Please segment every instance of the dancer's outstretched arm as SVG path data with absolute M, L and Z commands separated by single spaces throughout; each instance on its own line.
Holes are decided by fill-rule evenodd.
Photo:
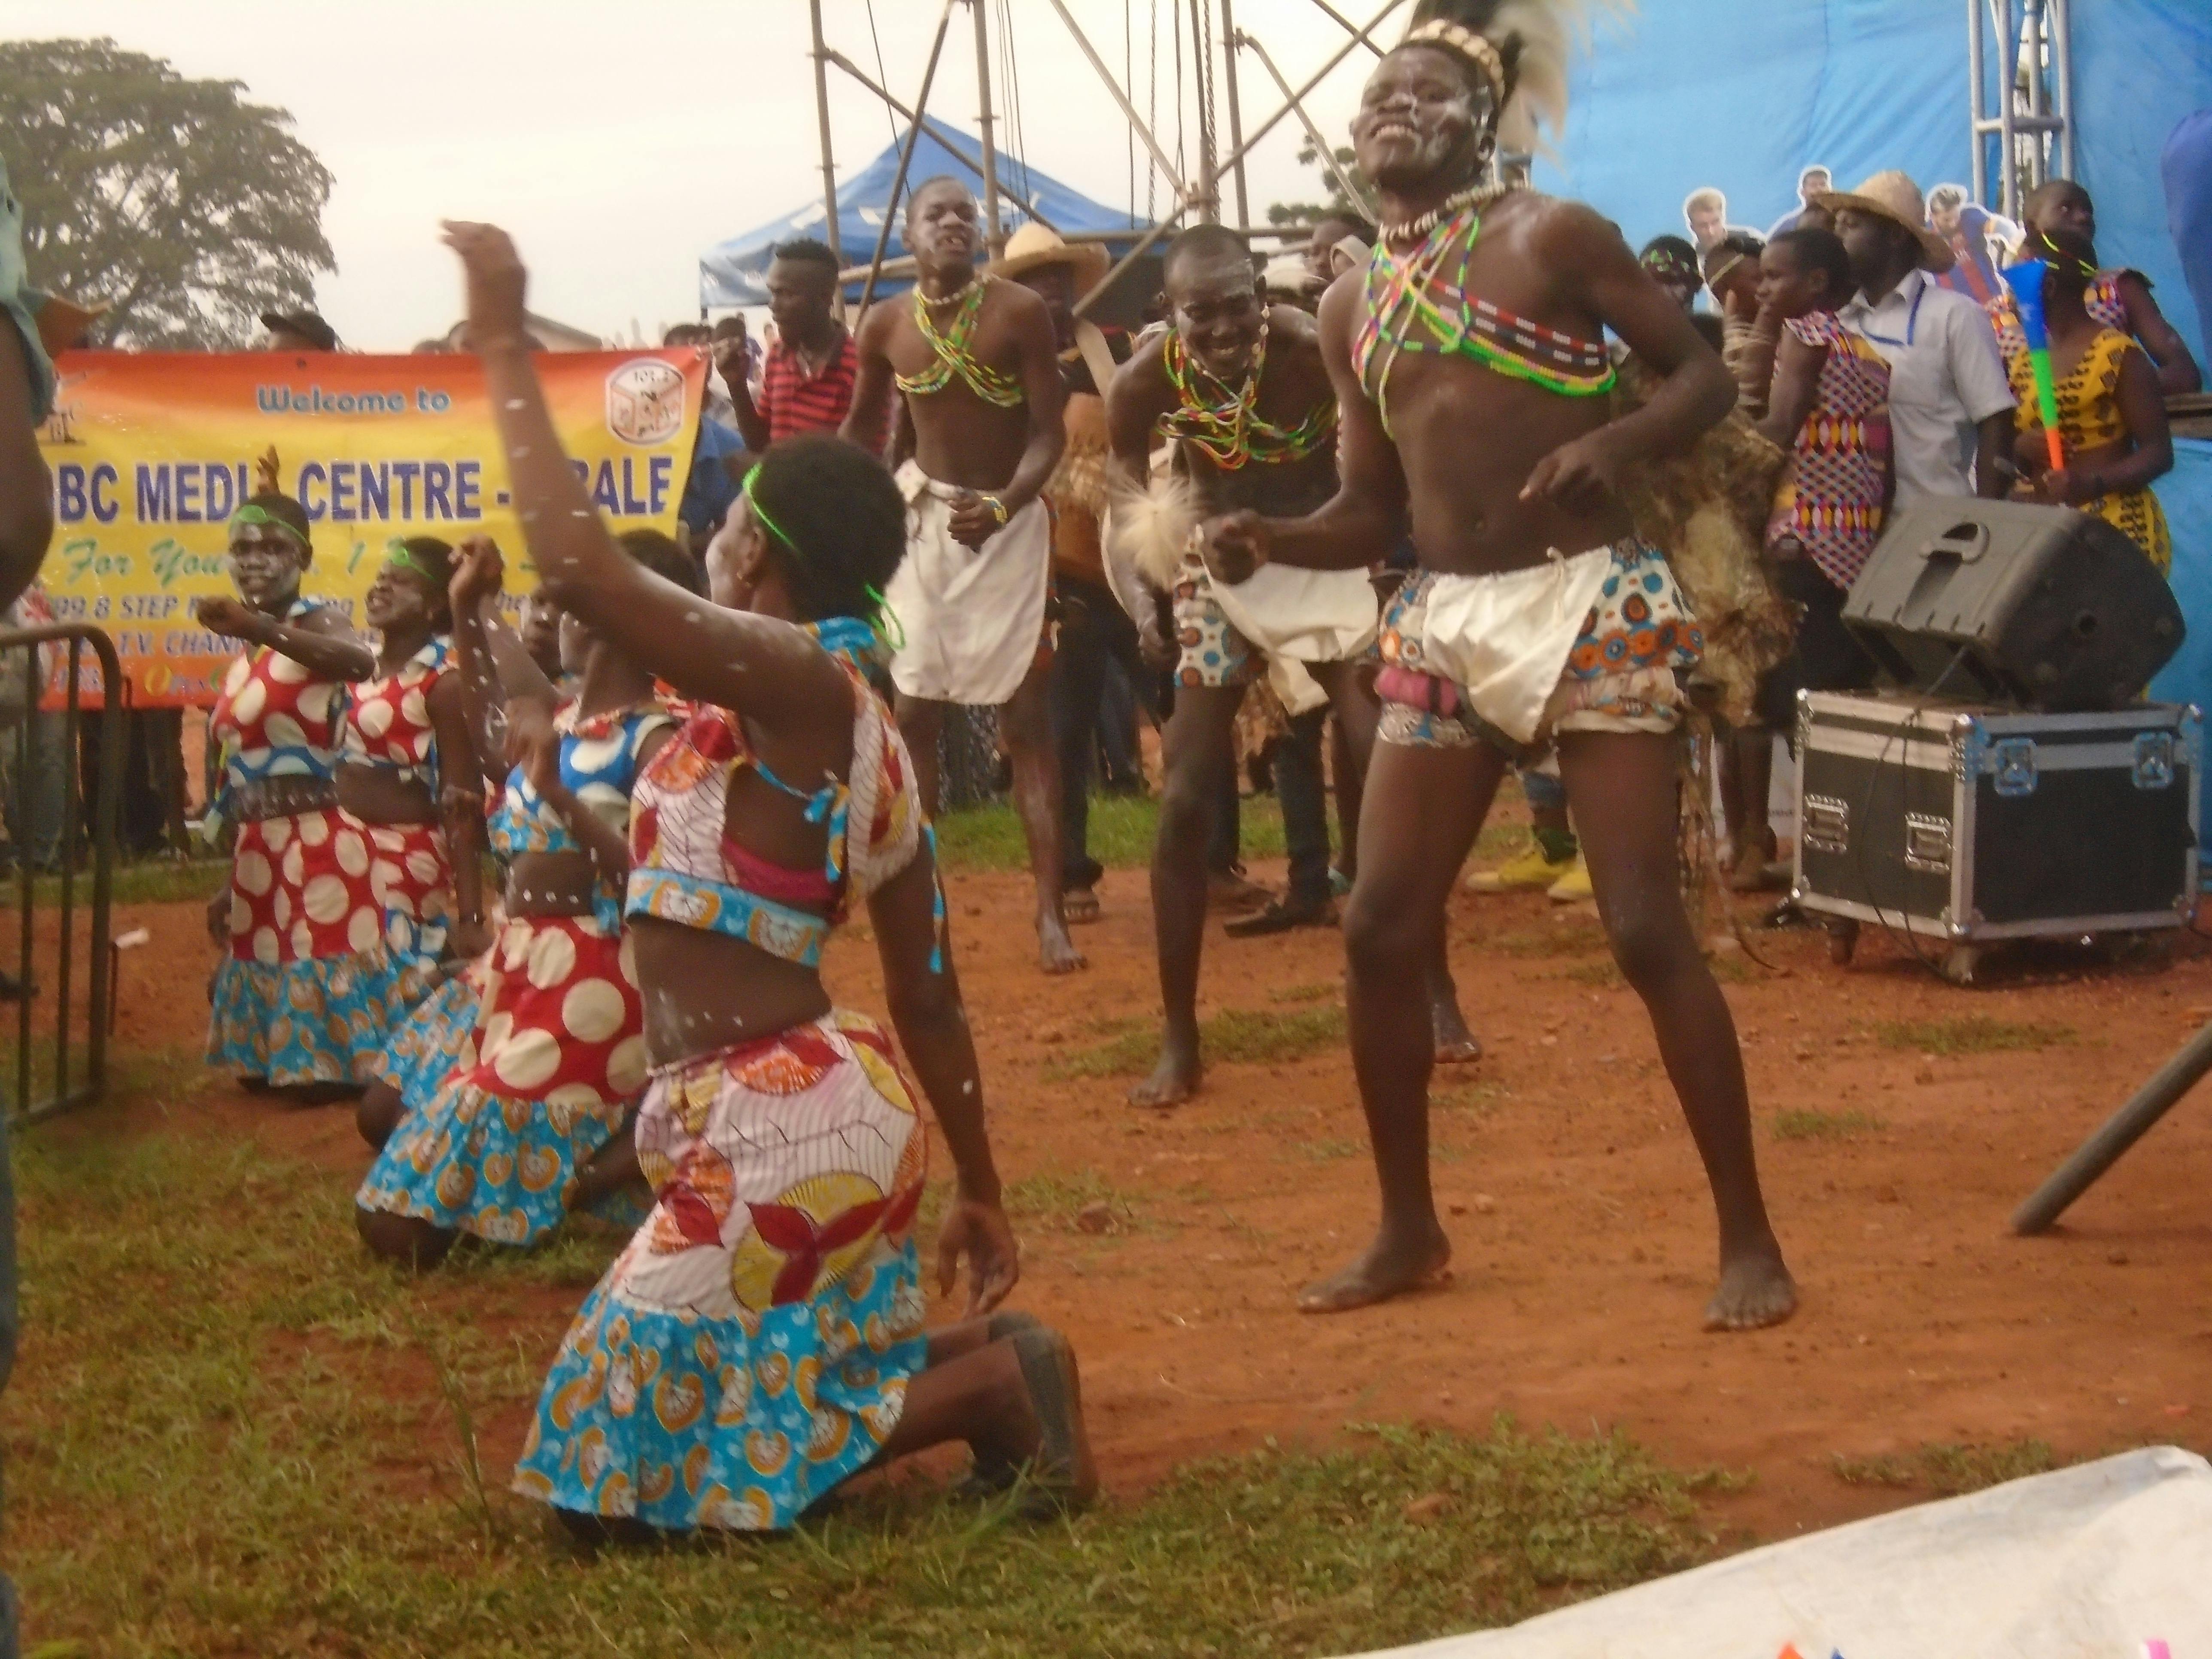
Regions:
M 507 233 L 489 225 L 448 222 L 444 238 L 461 258 L 466 276 L 470 339 L 483 366 L 487 388 L 509 472 L 512 497 L 544 592 L 606 640 L 690 699 L 744 710 L 747 717 L 787 736 L 806 732 L 839 742 L 849 731 L 853 711 L 849 685 L 834 659 L 801 630 L 776 619 L 723 609 L 650 572 L 625 553 L 610 533 L 562 447 L 533 367 L 522 310 L 526 273 Z

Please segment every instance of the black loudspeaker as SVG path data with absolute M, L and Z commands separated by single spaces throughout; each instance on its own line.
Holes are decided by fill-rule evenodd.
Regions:
M 2100 519 L 2059 507 L 1969 498 L 1925 498 L 1897 512 L 1847 599 L 1842 617 L 1891 680 L 1905 689 L 1940 690 L 1948 697 L 2045 712 L 2105 712 L 2131 703 L 2180 647 L 2186 628 L 2168 583 L 2130 538 Z

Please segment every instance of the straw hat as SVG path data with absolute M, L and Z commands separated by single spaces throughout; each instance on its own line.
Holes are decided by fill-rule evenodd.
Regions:
M 1014 232 L 1007 240 L 1003 256 L 988 267 L 992 274 L 1010 278 L 1056 263 L 1070 266 L 1079 295 L 1087 292 L 1106 276 L 1109 260 L 1103 246 L 1092 243 L 1068 244 L 1057 234 L 1041 223 L 1030 221 Z
M 78 346 L 90 325 L 110 310 L 110 302 L 98 300 L 86 306 L 59 295 L 40 295 L 27 291 L 25 298 L 31 301 L 42 347 L 51 356 Z
M 1884 217 L 1910 231 L 1922 246 L 1922 268 L 1939 273 L 1951 270 L 1956 256 L 1948 241 L 1928 225 L 1923 195 L 1916 183 L 1902 171 L 1892 170 L 1875 173 L 1850 192 L 1826 192 L 1814 197 L 1814 204 L 1833 213 L 1847 209 Z

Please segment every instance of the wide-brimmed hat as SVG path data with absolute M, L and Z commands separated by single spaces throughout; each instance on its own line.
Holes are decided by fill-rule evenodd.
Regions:
M 994 275 L 1015 278 L 1028 271 L 1059 263 L 1072 269 L 1079 295 L 1087 292 L 1106 276 L 1108 256 L 1103 246 L 1091 243 L 1070 244 L 1044 225 L 1033 222 L 1023 225 L 1008 239 L 1003 255 L 988 267 Z
M 1876 173 L 1849 192 L 1824 192 L 1814 198 L 1813 204 L 1832 213 L 1849 209 L 1884 217 L 1906 228 L 1918 240 L 1923 252 L 1922 268 L 1939 273 L 1951 270 L 1956 257 L 1948 240 L 1928 225 L 1923 194 L 1915 182 L 1903 171 L 1891 170 Z
M 50 356 L 76 347 L 81 343 L 88 327 L 109 311 L 111 303 L 103 300 L 83 304 L 63 296 L 27 291 L 25 297 L 33 313 L 41 344 Z
M 313 309 L 301 308 L 290 311 L 271 310 L 259 314 L 262 324 L 272 331 L 281 331 L 296 335 L 311 342 L 315 350 L 335 353 L 338 349 L 338 338 L 333 327 Z

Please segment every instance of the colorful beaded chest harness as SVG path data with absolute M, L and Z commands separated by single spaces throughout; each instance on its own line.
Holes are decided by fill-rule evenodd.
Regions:
M 1234 391 L 1192 359 L 1178 332 L 1170 332 L 1164 346 L 1164 368 L 1178 397 L 1178 409 L 1161 422 L 1162 431 L 1199 449 L 1224 471 L 1237 471 L 1249 464 L 1285 465 L 1300 462 L 1322 449 L 1335 435 L 1339 414 L 1334 398 L 1324 398 L 1294 428 L 1279 427 L 1258 416 L 1256 404 L 1266 362 L 1267 329 L 1263 320 L 1254 356 L 1240 389 Z
M 1429 225 L 1418 219 L 1406 229 L 1420 239 L 1402 256 L 1392 250 L 1386 235 L 1371 254 L 1364 286 L 1365 318 L 1352 348 L 1352 364 L 1389 430 L 1387 386 L 1390 370 L 1401 351 L 1463 356 L 1503 375 L 1531 382 L 1563 396 L 1588 397 L 1610 392 L 1617 378 L 1605 349 L 1519 317 L 1468 292 L 1468 272 L 1480 231 L 1482 211 L 1506 192 L 1495 187 L 1454 197 Z
M 1023 403 L 1024 393 L 1019 380 L 978 360 L 973 354 L 971 343 L 988 288 L 999 278 L 987 276 L 970 283 L 948 329 L 939 331 L 932 313 L 932 302 L 925 297 L 918 283 L 913 291 L 913 315 L 919 333 L 936 355 L 932 366 L 915 376 L 896 375 L 897 389 L 908 396 L 928 396 L 945 390 L 957 376 L 982 402 L 1000 408 L 1012 408 Z M 935 302 L 942 305 L 963 295 L 955 293 Z

